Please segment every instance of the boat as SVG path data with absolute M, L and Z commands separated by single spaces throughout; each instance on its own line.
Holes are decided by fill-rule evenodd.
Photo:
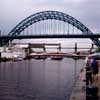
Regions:
M 39 59 L 37 60 L 42 59 L 44 60 L 48 57 L 40 55 L 36 55 L 35 57 L 34 55 L 34 59 Z
M 51 60 L 62 60 L 64 58 L 61 56 L 51 56 Z
M 46 53 L 32 53 L 31 52 L 30 57 L 38 60 L 43 59 L 44 60 L 48 57 L 44 54 Z
M 17 56 L 16 61 L 22 61 L 24 59 L 22 57 L 18 57 Z
M 22 61 L 24 58 L 18 55 L 14 55 L 13 60 L 13 61 L 17 62 L 15 61 Z

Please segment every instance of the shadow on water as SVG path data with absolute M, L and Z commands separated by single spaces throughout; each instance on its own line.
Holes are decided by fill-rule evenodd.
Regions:
M 7 63 L 2 62 L 0 66 L 0 100 L 64 100 L 64 99 L 68 100 L 74 83 L 78 76 L 81 68 L 84 61 L 82 59 L 80 60 L 74 60 L 70 58 L 64 58 L 64 59 L 60 61 L 48 60 L 50 59 L 42 60 L 33 60 L 35 59 L 21 61 L 19 62 L 5 62 Z

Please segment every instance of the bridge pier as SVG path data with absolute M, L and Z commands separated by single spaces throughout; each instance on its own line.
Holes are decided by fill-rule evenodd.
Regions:
M 0 39 L 0 44 L 1 48 L 3 46 L 9 46 L 9 41 L 8 43 L 7 39 Z
M 2 47 L 3 46 L 2 41 L 0 38 L 0 47 Z
M 77 43 L 75 43 L 75 48 L 74 49 L 76 54 L 77 52 Z
M 1 48 L 3 45 L 3 40 L 4 39 L 0 39 L 0 46 Z M 1 38 L 2 34 L 1 36 L 1 29 L 0 31 L 0 38 Z
M 0 39 L 0 48 L 2 45 L 2 39 Z M 1 30 L 0 32 L 0 38 L 1 36 Z
M 4 46 L 5 45 L 5 41 L 1 39 L 0 40 L 0 47 Z
M 28 57 L 30 55 L 30 51 L 29 47 L 27 48 L 25 48 L 25 57 Z
M 8 45 L 10 48 L 12 45 L 12 41 L 10 39 Z
M 93 48 L 94 48 L 94 44 L 92 42 L 91 47 L 89 52 L 91 53 Z
M 1 50 L 0 52 L 0 63 L 1 61 Z
M 44 44 L 43 51 L 46 52 L 46 49 Z

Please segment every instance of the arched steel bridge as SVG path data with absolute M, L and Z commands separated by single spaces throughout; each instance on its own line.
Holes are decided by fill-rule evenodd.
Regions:
M 19 36 L 20 37 L 21 32 L 23 32 L 27 27 L 31 26 L 31 25 L 41 21 L 48 20 L 57 20 L 62 21 L 66 23 L 70 24 L 78 29 L 82 32 L 84 38 L 85 35 L 87 35 L 87 37 L 90 36 L 90 38 L 94 43 L 96 45 L 99 47 L 100 47 L 100 42 L 97 35 L 97 37 L 91 36 L 94 35 L 93 32 L 84 25 L 79 21 L 73 17 L 67 14 L 61 12 L 55 11 L 42 11 L 44 12 L 39 12 L 30 16 L 23 20 L 10 31 L 8 35 L 8 38 L 6 38 L 2 41 L 6 41 L 7 44 L 8 42 L 13 40 L 14 39 Z M 52 37 L 56 38 L 61 37 L 61 38 L 65 36 L 65 37 L 69 37 L 68 36 L 67 34 L 41 34 L 43 35 L 39 34 L 34 34 L 36 35 L 29 36 L 23 36 L 23 38 L 28 37 L 32 38 L 30 37 L 34 36 L 32 37 L 34 38 L 38 37 L 37 38 L 41 37 L 48 38 L 54 38 Z

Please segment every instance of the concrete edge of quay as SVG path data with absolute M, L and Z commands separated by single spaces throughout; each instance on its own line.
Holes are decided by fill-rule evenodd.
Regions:
M 79 78 L 78 79 L 73 87 L 73 89 L 69 100 L 86 100 L 86 82 L 83 80 L 86 80 L 85 74 L 86 72 L 85 73 L 85 68 L 82 68 L 82 70 L 80 72 Z

